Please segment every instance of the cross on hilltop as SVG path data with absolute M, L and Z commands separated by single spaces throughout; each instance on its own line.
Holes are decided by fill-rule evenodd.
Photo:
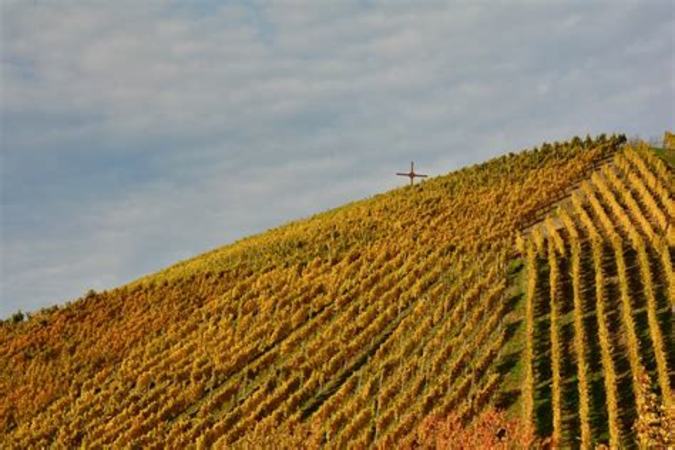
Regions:
M 397 176 L 405 176 L 410 178 L 410 185 L 412 186 L 414 183 L 414 178 L 418 177 L 419 178 L 425 178 L 429 175 L 415 173 L 414 170 L 414 163 L 415 162 L 411 161 L 410 169 L 410 173 L 396 173 Z

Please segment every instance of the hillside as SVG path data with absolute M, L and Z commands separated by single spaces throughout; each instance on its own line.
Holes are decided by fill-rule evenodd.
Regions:
M 416 430 L 425 417 L 453 413 L 466 425 L 491 404 L 533 425 L 540 436 L 550 436 L 560 445 L 570 447 L 600 443 L 633 446 L 639 436 L 632 424 L 649 413 L 654 399 L 672 411 L 675 359 L 671 309 L 675 304 L 672 261 L 675 243 L 672 169 L 643 145 L 627 146 L 622 135 L 558 143 L 502 157 L 298 221 L 201 255 L 120 288 L 87 296 L 64 307 L 45 310 L 20 323 L 0 325 L 0 448 L 73 447 L 248 447 L 271 441 L 283 446 L 283 432 L 268 434 L 291 424 L 310 423 L 326 448 L 388 447 L 413 442 Z

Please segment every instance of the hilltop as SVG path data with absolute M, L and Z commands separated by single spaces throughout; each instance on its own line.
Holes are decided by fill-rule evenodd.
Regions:
M 415 446 L 426 418 L 451 416 L 467 427 L 488 408 L 496 408 L 562 446 L 635 445 L 638 440 L 657 442 L 673 410 L 672 388 L 675 377 L 671 308 L 675 305 L 672 259 L 675 249 L 673 168 L 644 144 L 626 144 L 624 136 L 602 136 L 551 144 L 505 156 L 285 225 L 180 263 L 115 290 L 90 294 L 68 306 L 35 313 L 28 321 L 0 325 L 0 447 L 210 447 L 291 446 L 289 434 L 299 427 L 326 448 Z

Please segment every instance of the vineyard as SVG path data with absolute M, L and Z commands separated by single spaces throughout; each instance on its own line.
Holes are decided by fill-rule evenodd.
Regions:
M 675 243 L 675 231 L 671 225 L 675 212 L 672 196 L 672 176 L 664 163 L 643 148 L 627 148 L 583 182 L 567 202 L 532 230 L 528 239 L 518 243 L 526 259 L 527 281 L 527 344 L 523 412 L 531 420 L 536 417 L 536 428 L 562 446 L 588 447 L 607 442 L 611 448 L 628 447 L 638 442 L 650 447 L 655 443 L 633 426 L 640 417 L 649 414 L 649 395 L 657 393 L 665 416 L 673 413 L 672 396 L 675 356 L 672 329 L 672 311 L 675 306 L 675 282 L 673 278 L 672 254 Z
M 533 426 L 537 434 L 565 447 L 628 446 L 653 441 L 672 415 L 675 362 L 671 308 L 675 307 L 675 286 L 672 263 L 675 240 L 672 169 L 643 144 L 627 145 L 623 136 L 602 136 L 551 144 L 505 156 L 301 220 L 215 250 L 113 290 L 89 294 L 67 306 L 40 311 L 24 321 L 5 321 L 0 327 L 0 448 L 134 447 L 209 448 L 265 447 L 270 440 L 280 447 L 292 447 L 287 432 L 304 424 L 323 448 L 389 448 L 415 444 L 415 435 L 425 419 L 453 414 L 466 427 L 488 408 L 499 408 Z

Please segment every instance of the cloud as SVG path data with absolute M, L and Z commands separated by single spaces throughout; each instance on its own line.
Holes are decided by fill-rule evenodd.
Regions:
M 188 256 L 286 221 L 394 187 L 401 181 L 390 175 L 414 159 L 423 171 L 438 174 L 511 150 L 577 134 L 622 131 L 654 136 L 673 124 L 672 7 L 669 2 L 500 2 L 312 2 L 296 1 L 216 2 L 94 2 L 79 0 L 22 2 L 5 0 L 2 5 L 2 211 L 2 263 L 0 317 L 20 308 L 28 310 L 76 296 L 88 289 L 113 287 Z

